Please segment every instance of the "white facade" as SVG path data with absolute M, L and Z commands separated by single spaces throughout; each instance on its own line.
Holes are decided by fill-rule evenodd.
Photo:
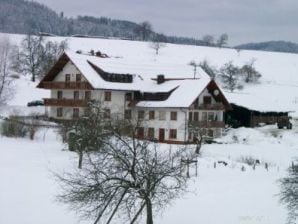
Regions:
M 214 126 L 214 123 L 223 123 L 224 117 L 224 108 L 212 108 L 212 105 L 219 104 L 207 88 L 208 81 L 201 85 L 200 90 L 188 88 L 188 83 L 192 83 L 193 81 L 179 85 L 182 81 L 165 81 L 163 85 L 152 81 L 150 83 L 153 89 L 158 89 L 158 93 L 164 91 L 168 98 L 164 100 L 151 101 L 144 99 L 139 100 L 140 104 L 131 104 L 134 100 L 134 95 L 137 91 L 141 95 L 143 94 L 142 89 L 136 91 L 137 87 L 135 84 L 132 89 L 125 90 L 120 88 L 108 89 L 97 87 L 96 89 L 78 88 L 51 88 L 51 99 L 53 103 L 47 106 L 48 117 L 59 120 L 72 119 L 75 117 L 81 116 L 85 113 L 86 105 L 80 104 L 86 102 L 86 100 L 93 100 L 101 103 L 103 109 L 106 109 L 112 117 L 115 114 L 124 116 L 130 109 L 131 119 L 135 120 L 142 121 L 140 137 L 145 138 L 155 139 L 162 142 L 179 143 L 190 141 L 194 141 L 196 133 L 191 133 L 189 126 L 190 122 L 197 122 L 197 125 L 203 125 L 200 130 L 211 137 L 216 137 L 221 135 L 222 126 Z M 78 67 L 69 60 L 63 67 L 59 73 L 50 81 L 56 83 L 78 83 L 87 82 L 92 85 L 92 80 L 78 69 Z M 181 99 L 181 94 L 184 94 L 184 88 L 188 94 L 192 93 L 192 98 L 187 95 L 189 104 L 184 102 L 183 107 L 178 103 L 184 101 L 183 96 Z M 201 107 L 205 102 L 207 96 L 209 108 Z M 128 93 L 131 94 L 130 99 L 126 99 Z M 175 102 L 176 97 L 180 97 L 180 101 Z M 121 85 L 118 81 L 114 86 Z M 168 105 L 162 102 L 171 102 Z M 109 81 L 101 81 L 105 84 Z M 179 95 L 175 89 L 179 89 Z M 154 90 L 149 94 L 155 94 Z M 194 84 L 192 88 L 198 87 Z M 195 90 L 198 95 L 193 94 Z M 199 83 L 199 80 L 193 80 Z M 110 83 L 109 86 L 114 87 Z M 163 88 L 164 84 L 167 88 Z

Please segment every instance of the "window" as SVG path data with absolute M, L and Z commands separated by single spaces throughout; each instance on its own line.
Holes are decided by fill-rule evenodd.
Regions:
M 82 76 L 81 78 L 81 74 L 76 74 L 76 82 L 81 82 Z
M 194 112 L 194 121 L 199 121 L 199 112 Z
M 155 111 L 149 111 L 149 120 L 154 120 L 155 118 Z
M 143 110 L 139 110 L 138 113 L 138 119 L 144 119 L 145 112 Z
M 70 74 L 66 74 L 65 77 L 65 82 L 70 82 Z
M 106 91 L 105 93 L 104 91 L 104 100 L 107 101 L 111 101 L 111 92 L 110 91 Z
M 78 118 L 79 116 L 79 108 L 73 108 L 73 118 Z
M 111 113 L 110 109 L 104 109 L 104 118 L 110 119 L 109 118 L 111 117 Z
M 202 119 L 203 121 L 207 121 L 207 112 L 202 112 Z
M 77 100 L 79 99 L 79 91 L 74 91 L 74 99 Z
M 204 96 L 203 99 L 203 103 L 206 104 L 211 104 L 211 96 Z
M 131 110 L 125 110 L 124 114 L 124 118 L 127 119 L 131 119 L 132 117 L 132 115 Z
M 176 139 L 177 137 L 177 130 L 175 129 L 170 129 L 169 136 L 170 139 Z
M 57 99 L 62 99 L 63 97 L 63 92 L 61 91 L 57 91 Z
M 125 100 L 127 101 L 131 101 L 132 99 L 132 93 L 126 93 L 125 96 Z
M 148 128 L 148 138 L 152 140 L 154 139 L 154 128 Z
M 208 115 L 208 120 L 210 121 L 214 121 L 214 112 L 209 112 Z
M 87 101 L 91 100 L 91 91 L 85 91 L 85 100 L 89 100 Z
M 191 112 L 189 112 L 189 121 L 192 121 L 193 117 L 192 115 L 194 114 Z
M 57 117 L 62 117 L 63 115 L 63 108 L 61 107 L 62 108 L 57 108 Z
M 166 120 L 166 112 L 164 111 L 159 111 L 159 120 Z
M 172 111 L 170 115 L 170 120 L 177 120 L 177 112 L 176 111 Z

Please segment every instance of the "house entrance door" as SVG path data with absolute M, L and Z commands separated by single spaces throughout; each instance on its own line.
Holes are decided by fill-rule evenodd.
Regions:
M 159 129 L 159 142 L 163 142 L 165 139 L 165 129 Z

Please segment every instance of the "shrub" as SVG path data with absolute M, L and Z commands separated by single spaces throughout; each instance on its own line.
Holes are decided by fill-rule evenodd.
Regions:
M 5 120 L 1 125 L 1 134 L 7 137 L 24 137 L 26 136 L 28 132 L 28 128 L 24 125 L 22 121 L 18 120 L 16 117 L 10 116 L 9 119 Z

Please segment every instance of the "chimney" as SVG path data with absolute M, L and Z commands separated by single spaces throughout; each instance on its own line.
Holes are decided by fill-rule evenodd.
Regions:
M 157 75 L 157 84 L 161 84 L 165 82 L 165 76 L 161 74 L 159 75 Z

